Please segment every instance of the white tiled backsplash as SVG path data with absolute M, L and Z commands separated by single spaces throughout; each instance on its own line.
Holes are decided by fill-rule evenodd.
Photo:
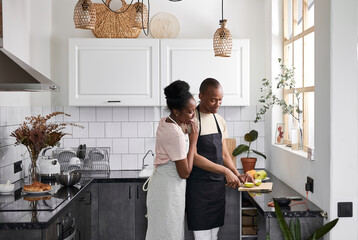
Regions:
M 13 181 L 21 177 L 20 174 L 13 175 L 13 163 L 20 160 L 24 160 L 26 167 L 29 163 L 28 157 L 25 146 L 13 146 L 14 139 L 8 136 L 12 130 L 16 129 L 18 124 L 22 122 L 26 116 L 36 115 L 40 114 L 45 115 L 55 111 L 62 111 L 72 115 L 69 117 L 57 116 L 55 122 L 73 122 L 82 125 L 85 129 L 69 126 L 65 130 L 72 135 L 66 135 L 61 141 L 61 147 L 76 147 L 80 144 L 85 144 L 89 147 L 110 147 L 110 165 L 112 170 L 141 169 L 143 156 L 149 150 L 155 150 L 155 134 L 159 119 L 168 115 L 168 112 L 165 107 L 0 107 L 0 179 L 6 178 L 11 178 Z M 264 138 L 264 122 L 252 123 L 256 115 L 256 106 L 249 107 L 221 107 L 219 112 L 225 119 L 227 123 L 228 133 L 230 138 L 236 138 L 237 144 L 244 143 L 243 135 L 253 129 L 256 129 L 259 133 L 259 137 L 257 141 L 253 142 L 252 148 L 265 153 Z M 256 167 L 264 167 L 263 159 L 259 158 Z M 241 163 L 238 159 L 237 164 L 238 168 L 241 168 Z M 146 160 L 150 161 L 150 156 Z

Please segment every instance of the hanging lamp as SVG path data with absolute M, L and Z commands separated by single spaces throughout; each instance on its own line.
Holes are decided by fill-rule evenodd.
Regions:
M 146 6 L 146 5 L 138 1 L 137 3 L 133 4 L 133 15 L 132 28 L 137 29 L 147 29 L 148 23 L 148 10 Z
M 94 6 L 90 0 L 79 0 L 76 5 L 74 10 L 74 14 L 73 19 L 74 17 L 75 28 L 88 29 L 94 29 L 96 20 L 96 11 L 94 7 Z
M 232 36 L 229 30 L 226 28 L 227 24 L 227 20 L 223 18 L 223 0 L 222 1 L 222 19 L 218 22 L 221 27 L 217 29 L 214 35 L 213 41 L 213 45 L 215 54 L 215 56 L 220 57 L 230 57 L 232 49 Z

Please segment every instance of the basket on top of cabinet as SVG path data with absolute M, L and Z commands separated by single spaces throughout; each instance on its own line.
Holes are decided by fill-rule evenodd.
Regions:
M 81 172 L 90 171 L 94 171 L 97 173 L 100 171 L 109 172 L 110 168 L 109 161 L 109 157 L 110 147 L 89 147 L 85 149 L 65 148 L 58 148 L 52 151 L 54 158 L 58 159 L 61 167 L 61 171 L 77 170 L 81 170 Z

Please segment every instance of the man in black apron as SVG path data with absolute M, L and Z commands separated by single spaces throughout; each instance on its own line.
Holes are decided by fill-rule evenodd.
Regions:
M 197 154 L 195 155 L 194 166 L 190 176 L 187 180 L 186 201 L 186 208 L 188 229 L 194 231 L 195 240 L 212 240 L 217 239 L 219 227 L 224 225 L 225 207 L 225 196 L 226 193 L 225 180 L 228 187 L 238 187 L 240 183 L 239 177 L 240 175 L 235 167 L 227 150 L 223 138 L 227 138 L 226 124 L 224 120 L 220 115 L 216 114 L 221 104 L 223 95 L 222 87 L 218 81 L 209 77 L 203 81 L 200 87 L 200 103 L 197 108 L 197 116 L 199 131 L 199 137 L 197 143 Z

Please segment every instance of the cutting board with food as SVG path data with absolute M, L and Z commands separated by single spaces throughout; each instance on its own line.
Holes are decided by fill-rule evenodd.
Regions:
M 271 192 L 273 187 L 273 183 L 271 182 L 264 182 L 257 186 L 255 185 L 246 187 L 246 186 L 239 187 L 238 190 L 239 191 L 256 192 Z

